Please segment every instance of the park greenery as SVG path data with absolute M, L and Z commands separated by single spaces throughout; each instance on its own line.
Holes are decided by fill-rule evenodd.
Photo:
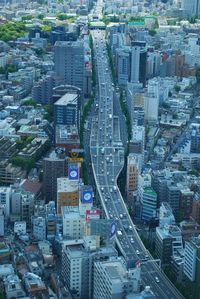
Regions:
M 132 131 L 131 120 L 127 105 L 123 95 L 123 93 L 121 90 L 120 95 L 120 103 L 121 109 L 124 115 L 126 120 L 127 132 L 128 138 L 128 142 L 130 142 L 132 135 Z
M 110 67 L 112 76 L 112 79 L 115 86 L 116 84 L 116 72 L 113 62 L 112 52 L 110 46 L 107 44 L 106 43 L 108 58 Z
M 84 128 L 87 118 L 92 106 L 94 99 L 94 97 L 91 97 L 84 106 L 83 109 L 81 118 L 80 127 L 80 147 L 83 148 L 84 148 Z M 86 184 L 86 186 L 89 182 L 88 174 L 86 164 L 85 166 L 85 162 L 83 162 L 82 167 L 82 173 L 84 184 Z
M 37 103 L 31 98 L 28 99 L 24 101 L 23 101 L 22 105 L 25 106 L 34 106 L 35 107 Z
M 69 15 L 65 13 L 58 13 L 56 16 L 59 21 L 69 21 L 67 22 L 72 23 L 76 21 L 76 17 L 74 16 Z
M 94 53 L 93 40 L 91 34 L 89 37 L 89 43 L 91 50 L 92 67 L 92 82 L 93 88 L 96 84 L 96 67 L 94 59 Z
M 0 40 L 4 41 L 6 42 L 15 40 L 20 37 L 24 36 L 27 32 L 27 30 L 25 24 L 22 22 L 11 21 L 1 25 L 0 28 Z

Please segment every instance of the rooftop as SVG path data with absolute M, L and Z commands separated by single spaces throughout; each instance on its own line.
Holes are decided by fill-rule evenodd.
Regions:
M 67 93 L 64 95 L 58 100 L 53 104 L 56 106 L 65 106 L 69 104 L 74 104 L 74 103 L 76 104 L 78 97 L 79 96 L 75 93 Z

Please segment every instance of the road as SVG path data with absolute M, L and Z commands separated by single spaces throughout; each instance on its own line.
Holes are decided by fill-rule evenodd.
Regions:
M 125 258 L 128 265 L 134 267 L 137 261 L 142 261 L 141 272 L 142 285 L 149 285 L 155 294 L 156 298 L 163 299 L 174 299 L 183 298 L 165 276 L 149 254 L 143 244 L 139 236 L 131 219 L 117 184 L 117 179 L 124 165 L 124 148 L 120 138 L 120 124 L 119 119 L 114 116 L 113 105 L 114 85 L 112 82 L 106 48 L 105 31 L 94 30 L 91 32 L 93 40 L 97 71 L 99 92 L 98 90 L 98 113 L 93 117 L 92 121 L 90 141 L 90 150 L 92 166 L 94 176 L 97 190 L 98 191 L 105 214 L 108 219 L 112 219 L 116 226 L 116 242 L 122 254 Z M 102 5 L 97 2 L 97 6 Z

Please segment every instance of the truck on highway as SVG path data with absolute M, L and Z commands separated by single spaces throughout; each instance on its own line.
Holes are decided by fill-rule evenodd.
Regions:
M 105 151 L 104 146 L 101 150 L 101 154 L 104 155 Z

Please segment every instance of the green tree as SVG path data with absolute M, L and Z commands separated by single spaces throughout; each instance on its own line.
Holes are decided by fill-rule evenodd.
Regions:
M 154 36 L 156 35 L 157 31 L 155 29 L 151 29 L 150 31 L 149 29 L 149 35 Z
M 23 101 L 22 105 L 25 106 L 34 106 L 35 107 L 36 106 L 36 102 L 31 98 L 29 99 L 28 99 L 24 101 Z
M 44 15 L 43 14 L 39 14 L 38 17 L 38 19 L 43 20 L 44 19 Z
M 175 87 L 174 88 L 177 93 L 181 90 L 181 87 L 179 85 L 175 85 Z

